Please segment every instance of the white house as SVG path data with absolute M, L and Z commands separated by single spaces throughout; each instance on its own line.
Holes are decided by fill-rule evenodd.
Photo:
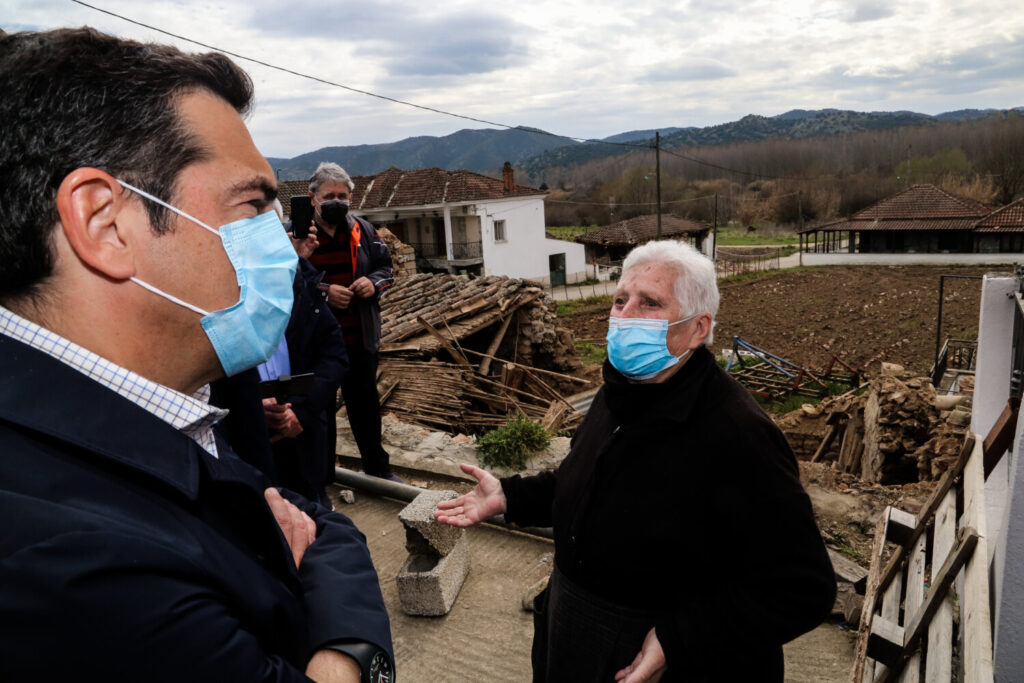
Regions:
M 513 167 L 506 162 L 501 180 L 464 170 L 450 171 L 435 167 L 407 171 L 393 167 L 375 175 L 352 177 L 355 184 L 351 211 L 379 226 L 386 227 L 400 239 L 413 247 L 421 270 L 508 276 L 561 284 L 584 279 L 586 269 L 583 245 L 545 237 L 544 191 L 515 184 Z M 301 194 L 304 184 L 299 181 L 288 181 L 280 186 L 281 195 Z

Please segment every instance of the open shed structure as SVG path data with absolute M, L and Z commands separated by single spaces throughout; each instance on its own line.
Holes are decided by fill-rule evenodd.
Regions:
M 980 202 L 954 195 L 932 185 L 915 185 L 860 211 L 848 218 L 810 226 L 800 232 L 800 248 L 803 253 L 897 254 L 1003 253 L 1003 247 L 1013 246 L 991 238 L 979 229 L 979 223 L 993 211 Z M 1004 251 L 1021 251 L 1017 248 Z
M 606 263 L 621 262 L 634 247 L 658 238 L 657 214 L 648 214 L 617 222 L 576 237 L 575 240 L 586 247 L 586 263 Z M 700 251 L 707 253 L 706 248 L 711 245 L 707 237 L 711 229 L 710 225 L 670 215 L 662 215 L 661 239 L 685 239 Z

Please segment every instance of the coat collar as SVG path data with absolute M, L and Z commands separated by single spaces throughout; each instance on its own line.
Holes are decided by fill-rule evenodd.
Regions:
M 703 346 L 695 350 L 688 362 L 665 383 L 631 383 L 607 361 L 603 368 L 605 400 L 611 413 L 620 423 L 627 424 L 641 421 L 662 420 L 684 422 L 688 420 L 695 404 L 702 392 L 710 375 L 716 368 L 713 355 Z
M 89 451 L 107 459 L 160 479 L 194 500 L 198 494 L 200 446 L 191 439 L 145 410 L 56 359 L 19 341 L 0 335 L 0 375 L 4 380 L 0 385 L 0 420 L 11 422 Z

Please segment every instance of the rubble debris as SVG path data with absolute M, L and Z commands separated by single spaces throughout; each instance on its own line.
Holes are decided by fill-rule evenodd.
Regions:
M 937 396 L 929 378 L 909 376 L 899 365 L 884 363 L 876 369 L 880 373 L 866 384 L 863 393 L 851 392 L 824 400 L 817 411 L 799 409 L 779 418 L 778 422 L 798 456 L 816 462 L 830 462 L 837 471 L 853 474 L 868 483 L 894 484 L 937 480 L 956 459 L 964 433 L 970 422 L 970 413 L 963 398 L 952 402 Z
M 395 579 L 403 611 L 412 616 L 443 616 L 450 611 L 469 572 L 469 551 L 464 529 L 437 522 L 432 515 L 439 501 L 457 498 L 455 491 L 424 491 L 399 513 L 399 518 L 406 530 L 406 549 L 410 553 Z
M 401 241 L 387 227 L 379 226 L 376 230 L 387 246 L 392 258 L 394 277 L 396 281 L 406 276 L 416 274 L 417 270 L 415 250 L 412 246 Z
M 419 273 L 398 280 L 382 301 L 382 339 L 378 383 L 382 408 L 402 421 L 451 432 L 477 433 L 503 425 L 509 413 L 520 412 L 554 432 L 573 429 L 583 418 L 564 398 L 562 389 L 591 383 L 566 373 L 579 369 L 571 333 L 557 326 L 554 302 L 536 282 L 500 277 L 471 278 L 463 275 Z

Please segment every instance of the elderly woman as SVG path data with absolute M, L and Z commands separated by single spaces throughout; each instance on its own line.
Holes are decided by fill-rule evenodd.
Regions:
M 499 480 L 476 467 L 462 466 L 480 482 L 470 493 L 440 505 L 437 520 L 464 527 L 500 513 L 520 525 L 554 526 L 555 564 L 547 593 L 537 600 L 533 654 L 534 681 L 783 681 L 782 644 L 815 627 L 828 615 L 835 595 L 835 578 L 793 455 L 780 431 L 737 382 L 720 369 L 709 350 L 719 297 L 713 263 L 685 243 L 662 241 L 639 246 L 627 257 L 611 311 L 603 385 L 572 442 L 571 451 L 556 472 Z

